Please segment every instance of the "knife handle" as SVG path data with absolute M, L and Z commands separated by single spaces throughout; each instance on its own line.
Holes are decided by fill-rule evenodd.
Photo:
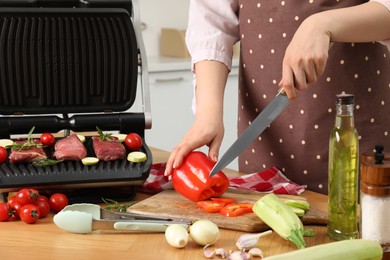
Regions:
M 125 222 L 115 222 L 113 226 L 115 230 L 125 230 L 143 232 L 141 231 L 154 232 L 165 232 L 166 228 L 170 225 L 169 224 L 163 223 L 155 223 L 149 222 L 151 223 L 145 222 L 134 222 L 129 221 Z M 187 224 L 183 226 L 187 227 Z

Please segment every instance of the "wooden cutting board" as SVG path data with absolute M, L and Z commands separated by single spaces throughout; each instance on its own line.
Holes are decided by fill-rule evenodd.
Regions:
M 200 219 L 208 219 L 212 221 L 221 228 L 249 232 L 257 232 L 269 229 L 269 227 L 264 223 L 253 213 L 251 213 L 236 217 L 226 217 L 218 213 L 208 213 L 198 208 L 196 203 L 189 200 L 178 193 L 174 190 L 166 190 L 159 193 L 139 202 L 128 208 L 128 212 L 140 213 L 155 216 L 166 217 L 176 219 L 184 219 L 194 221 Z M 301 219 L 304 225 L 326 225 L 328 220 L 326 212 L 312 207 Z M 245 202 L 249 202 L 253 203 L 266 194 L 267 193 L 253 192 L 246 192 L 230 190 L 224 193 L 223 197 L 229 197 L 236 198 L 238 203 Z M 282 198 L 291 198 L 295 199 L 306 200 L 303 196 L 283 195 L 277 195 Z

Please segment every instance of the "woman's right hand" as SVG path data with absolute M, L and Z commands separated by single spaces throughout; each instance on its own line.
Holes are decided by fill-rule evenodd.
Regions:
M 207 145 L 209 148 L 208 156 L 214 161 L 218 160 L 219 151 L 222 141 L 224 133 L 224 128 L 222 118 L 219 121 L 214 118 L 210 118 L 210 120 L 206 119 L 199 120 L 201 119 L 196 120 L 188 131 L 178 145 L 175 146 L 171 153 L 167 162 L 165 171 L 164 175 L 167 176 L 171 175 L 173 169 L 178 167 L 183 163 L 184 157 L 192 151 L 205 145 Z

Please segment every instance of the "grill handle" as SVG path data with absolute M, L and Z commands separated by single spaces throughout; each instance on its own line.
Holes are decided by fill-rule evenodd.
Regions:
M 0 138 L 9 138 L 14 134 L 28 133 L 33 126 L 35 126 L 34 133 L 53 132 L 58 132 L 62 130 L 71 130 L 75 132 L 96 131 L 96 126 L 105 131 L 118 131 L 121 133 L 126 133 L 135 132 L 143 136 L 145 127 L 145 118 L 143 113 L 119 113 L 117 114 L 102 114 L 80 115 L 74 115 L 68 118 L 63 118 L 56 116 L 30 116 L 16 117 L 0 118 Z

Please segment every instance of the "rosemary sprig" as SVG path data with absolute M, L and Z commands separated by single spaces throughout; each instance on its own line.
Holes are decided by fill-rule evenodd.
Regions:
M 112 141 L 112 139 L 108 137 L 112 135 L 112 133 L 106 133 L 104 134 L 102 130 L 98 127 L 96 126 L 97 131 L 99 135 L 99 140 L 102 141 Z
M 128 203 L 121 204 L 116 201 L 115 200 L 102 198 L 103 201 L 106 205 L 105 209 L 115 211 L 122 212 L 126 212 L 127 208 L 135 204 L 136 202 L 137 201 L 126 202 Z
M 43 159 L 45 160 L 41 160 L 32 162 L 33 167 L 34 166 L 43 167 L 54 165 L 58 163 L 65 161 L 63 160 L 59 160 L 47 159 Z
M 41 144 L 37 143 L 36 143 L 32 141 L 31 136 L 34 130 L 35 130 L 35 126 L 33 126 L 30 130 L 27 137 L 27 141 L 25 143 L 21 144 L 13 144 L 8 147 L 14 150 L 17 150 L 28 149 L 32 147 L 42 148 L 47 147 Z

